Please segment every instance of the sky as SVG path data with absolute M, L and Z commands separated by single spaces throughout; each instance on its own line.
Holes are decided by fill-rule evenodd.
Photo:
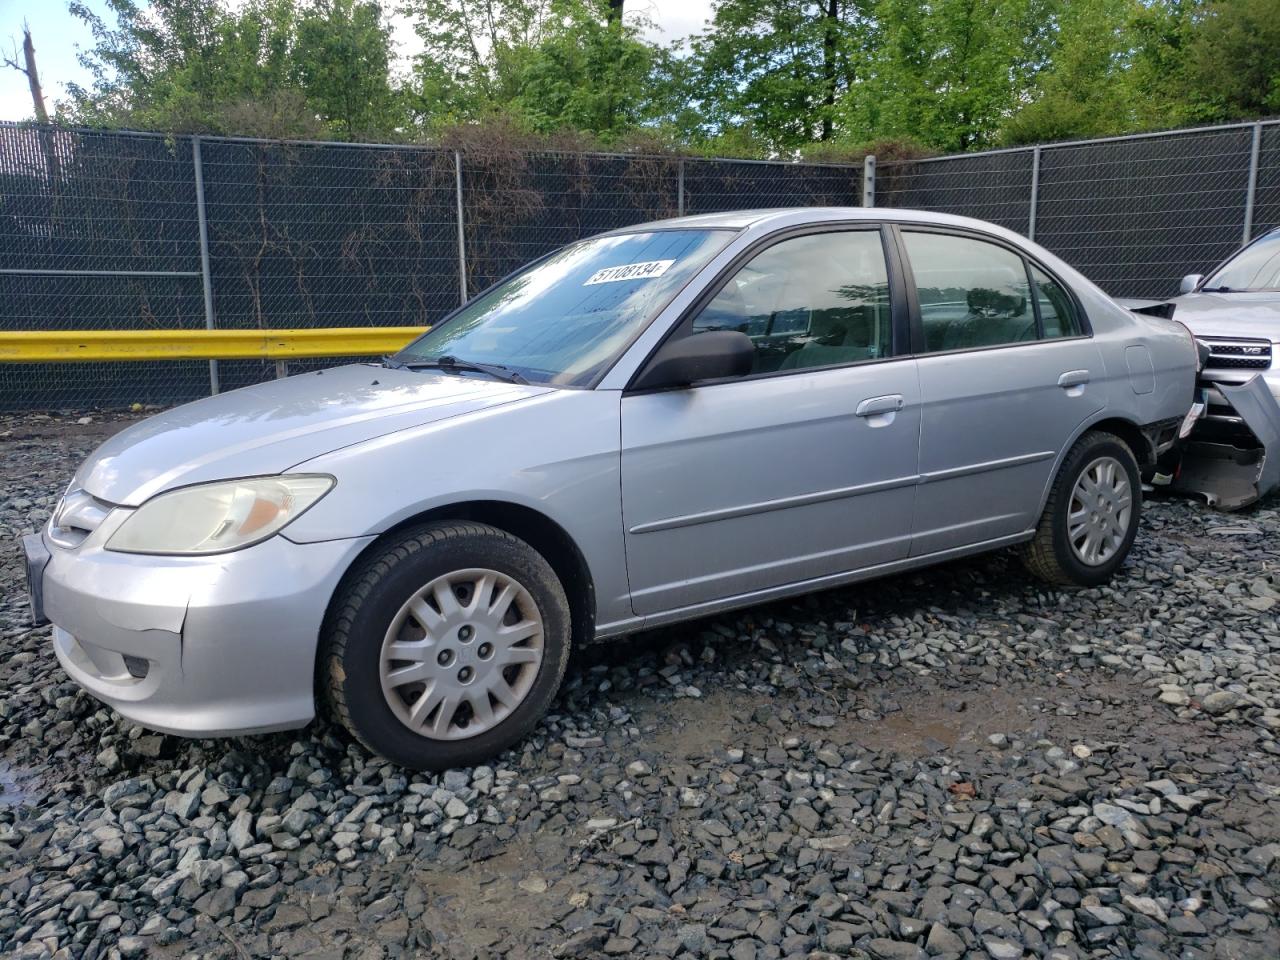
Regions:
M 31 29 L 39 72 L 46 96 L 46 106 L 52 114 L 56 101 L 64 97 L 66 82 L 88 83 L 89 75 L 77 62 L 77 47 L 88 48 L 92 39 L 84 24 L 68 14 L 66 0 L 0 0 L 0 48 L 5 56 L 22 61 L 22 26 L 25 19 Z M 663 44 L 697 33 L 711 14 L 712 0 L 627 0 L 627 11 L 645 12 L 656 26 L 646 34 L 652 39 Z M 24 120 L 34 115 L 26 76 L 16 70 L 0 66 L 0 120 Z M 400 18 L 393 18 L 398 53 L 405 62 L 416 50 L 416 38 L 408 24 Z M 102 14 L 106 8 L 102 0 L 82 0 L 87 6 Z M 384 9 L 393 5 L 384 1 Z

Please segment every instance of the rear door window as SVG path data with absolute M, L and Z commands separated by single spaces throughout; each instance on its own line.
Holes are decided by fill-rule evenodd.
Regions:
M 1033 283 L 1036 303 L 1043 326 L 1043 336 L 1047 338 L 1070 337 L 1079 335 L 1082 328 L 1072 299 L 1061 285 L 1033 264 L 1029 265 Z
M 914 278 L 924 336 L 924 352 L 963 350 L 1032 341 L 1038 339 L 1035 313 L 1023 258 L 1002 246 L 966 236 L 909 231 L 901 233 Z

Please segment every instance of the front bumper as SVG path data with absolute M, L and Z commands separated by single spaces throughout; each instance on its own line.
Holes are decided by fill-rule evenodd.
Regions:
M 53 651 L 68 675 L 94 696 L 136 722 L 158 731 L 196 737 L 233 735 L 301 727 L 314 718 L 314 665 L 320 627 L 328 602 L 343 573 L 370 537 L 297 545 L 281 535 L 237 552 L 205 557 L 155 557 L 104 551 L 99 544 L 107 537 L 94 535 L 75 548 L 65 548 L 45 537 L 41 541 L 49 556 L 35 586 L 41 594 L 44 613 L 53 624 Z
M 1251 432 L 1249 426 L 1239 414 L 1223 391 L 1223 385 L 1229 390 L 1260 380 L 1270 394 L 1280 403 L 1280 369 L 1273 369 L 1252 377 L 1227 379 L 1209 372 L 1200 374 L 1200 385 L 1204 388 L 1207 407 L 1202 425 L 1219 435 L 1228 437 L 1247 438 Z
M 1206 408 L 1203 417 L 1196 422 L 1180 452 L 1180 458 L 1171 489 L 1204 497 L 1210 506 L 1229 511 L 1248 507 L 1280 486 L 1280 401 L 1271 384 L 1259 375 L 1241 384 L 1210 380 L 1202 373 L 1200 385 Z

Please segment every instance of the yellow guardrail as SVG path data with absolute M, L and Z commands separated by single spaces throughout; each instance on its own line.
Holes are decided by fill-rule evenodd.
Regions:
M 105 331 L 0 331 L 0 362 L 120 361 L 170 359 L 269 359 L 275 360 L 388 354 L 396 352 L 429 327 L 361 327 L 269 330 L 254 329 Z

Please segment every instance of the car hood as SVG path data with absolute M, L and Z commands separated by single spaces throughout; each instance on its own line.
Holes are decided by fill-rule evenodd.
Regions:
M 1196 335 L 1208 337 L 1237 337 L 1267 339 L 1280 343 L 1280 292 L 1258 292 L 1253 293 L 1194 293 L 1180 296 L 1172 300 L 1176 307 L 1173 318 L 1183 323 Z
M 73 485 L 110 504 L 137 505 L 162 490 L 206 481 L 280 473 L 300 463 L 350 444 L 502 404 L 518 402 L 547 392 L 551 388 L 424 371 L 399 370 L 367 364 L 356 364 L 259 384 L 183 405 L 128 427 L 102 444 L 78 471 Z

